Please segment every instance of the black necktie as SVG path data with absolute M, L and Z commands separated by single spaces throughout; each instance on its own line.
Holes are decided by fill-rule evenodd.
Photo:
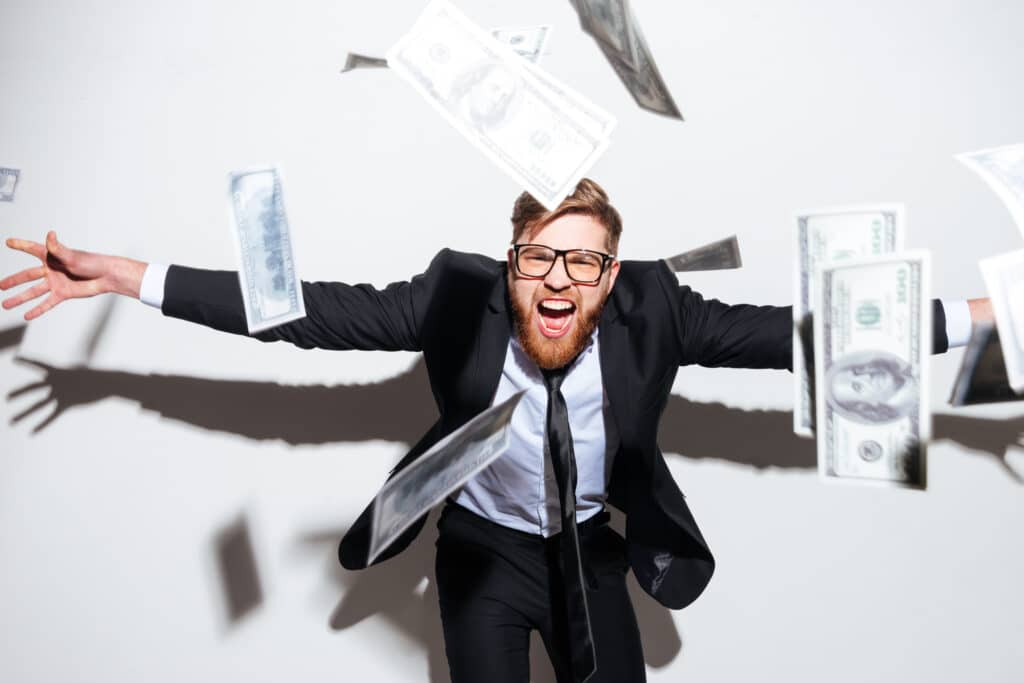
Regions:
M 557 484 L 561 511 L 560 557 L 567 613 L 568 633 L 573 679 L 578 683 L 582 683 L 596 671 L 596 655 L 594 647 L 581 562 L 580 544 L 576 521 L 576 494 L 577 472 L 567 408 L 560 387 L 565 376 L 565 368 L 543 371 L 548 394 L 548 405 L 546 419 L 546 431 L 550 455 Z

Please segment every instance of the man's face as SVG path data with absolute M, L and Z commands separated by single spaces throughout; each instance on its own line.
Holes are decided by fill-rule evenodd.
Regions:
M 551 270 L 544 278 L 530 278 L 519 274 L 515 264 L 514 250 L 508 252 L 509 266 L 509 284 L 518 340 L 525 351 L 541 368 L 552 369 L 565 366 L 579 354 L 596 328 L 603 307 L 618 274 L 619 262 L 612 261 L 595 284 L 583 284 L 572 281 L 566 272 L 564 258 L 557 258 Z M 590 215 L 566 214 L 531 234 L 523 234 L 518 243 L 540 244 L 555 249 L 584 249 L 607 253 L 607 229 Z

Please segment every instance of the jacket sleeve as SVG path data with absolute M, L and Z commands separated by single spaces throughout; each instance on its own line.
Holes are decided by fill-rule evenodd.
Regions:
M 792 336 L 793 332 L 792 307 L 741 305 L 728 305 L 716 300 L 706 300 L 687 286 L 678 286 L 677 299 L 680 323 L 677 331 L 681 354 L 680 365 L 697 364 L 708 367 L 767 368 L 792 370 Z M 933 354 L 939 354 L 949 350 L 944 309 L 940 300 L 936 299 L 932 301 L 933 311 Z
M 204 270 L 173 265 L 168 271 L 162 312 L 166 315 L 231 333 L 251 336 L 264 342 L 286 341 L 302 348 L 420 351 L 424 318 L 450 251 L 444 250 L 435 257 L 426 271 L 407 281 L 393 283 L 380 290 L 368 284 L 351 285 L 337 282 L 301 282 L 306 317 L 252 335 L 248 333 L 243 300 L 237 272 Z
M 687 286 L 678 286 L 677 301 L 680 323 L 677 331 L 681 354 L 681 365 L 698 364 L 707 367 L 759 368 L 792 369 L 792 307 L 758 306 L 745 304 L 728 305 L 716 300 L 706 300 Z

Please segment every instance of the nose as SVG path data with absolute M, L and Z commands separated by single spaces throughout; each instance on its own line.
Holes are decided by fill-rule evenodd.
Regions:
M 571 286 L 572 282 L 568 275 L 566 263 L 566 255 L 561 253 L 560 257 L 556 257 L 555 261 L 544 280 L 546 286 L 553 291 L 559 291 L 567 288 Z

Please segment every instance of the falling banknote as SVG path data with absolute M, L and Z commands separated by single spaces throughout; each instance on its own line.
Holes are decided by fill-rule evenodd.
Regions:
M 347 53 L 346 61 L 341 71 L 343 73 L 356 69 L 371 68 L 387 68 L 388 64 L 386 59 L 364 55 L 356 53 Z
M 626 0 L 572 0 L 584 31 L 592 36 L 621 81 L 639 106 L 644 109 L 673 118 L 683 119 L 656 65 L 640 27 Z
M 510 422 L 515 409 L 525 392 L 519 392 L 503 402 L 484 411 L 440 441 L 387 481 L 373 501 L 372 525 L 367 564 L 371 563 L 412 524 L 499 457 L 507 450 L 510 439 Z
M 930 434 L 930 413 L 928 407 L 928 355 L 932 347 L 931 308 L 927 299 L 930 279 L 928 253 L 917 251 L 851 261 L 821 268 L 814 315 L 818 471 L 827 480 L 857 481 L 920 489 L 926 487 L 926 449 Z
M 473 23 L 446 0 L 431 1 L 410 31 L 387 54 L 388 65 L 420 93 L 460 133 L 550 210 L 555 208 L 606 149 L 614 119 L 576 93 L 566 96 L 571 91 Z
M 978 404 L 1024 400 L 1024 395 L 1017 394 L 1009 385 L 997 327 L 991 323 L 980 323 L 973 326 L 970 340 L 964 352 L 961 366 L 955 381 L 949 403 L 957 407 Z
M 902 248 L 904 237 L 904 211 L 901 205 L 863 205 L 800 211 L 795 214 L 795 242 L 796 264 L 794 287 L 793 371 L 795 384 L 794 411 L 794 430 L 798 435 L 812 436 L 814 432 L 814 418 L 813 369 L 806 363 L 813 346 L 810 340 L 811 313 L 818 268 L 829 262 L 892 253 Z
M 241 265 L 239 275 L 249 333 L 254 333 L 306 316 L 300 281 L 296 271 L 288 224 L 284 206 L 279 171 L 275 168 L 259 168 L 230 174 L 230 206 L 232 211 L 235 242 Z
M 1024 250 L 1019 250 L 980 261 L 980 266 L 989 295 L 997 326 L 1007 374 L 1010 386 L 1017 392 L 1024 392 Z
M 742 267 L 742 261 L 736 236 L 735 235 L 682 253 L 664 260 L 672 271 L 677 272 L 710 271 L 715 270 L 734 269 Z
M 960 154 L 955 157 L 978 174 L 1000 198 L 1009 210 L 1020 231 L 1024 234 L 1024 143 Z
M 16 188 L 20 175 L 20 171 L 16 169 L 0 167 L 0 201 L 13 202 Z
M 632 29 L 633 20 L 627 0 L 571 0 L 577 11 L 581 25 L 585 31 L 598 41 L 609 53 L 613 54 L 629 68 L 637 70 L 640 66 L 640 50 L 636 33 Z

